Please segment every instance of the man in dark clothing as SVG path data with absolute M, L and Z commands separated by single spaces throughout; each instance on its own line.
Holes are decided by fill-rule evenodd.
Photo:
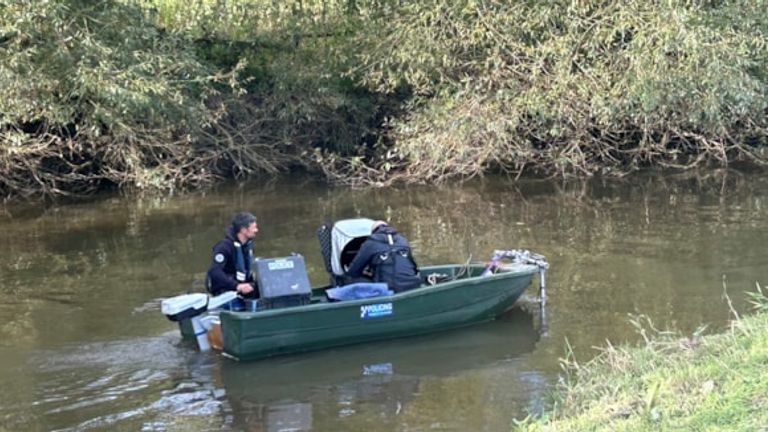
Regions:
M 390 290 L 401 292 L 418 287 L 421 282 L 417 264 L 413 258 L 410 246 L 406 238 L 401 235 L 384 221 L 378 221 L 373 224 L 371 236 L 361 245 L 360 249 L 350 265 L 347 275 L 353 278 L 362 277 L 366 268 L 371 272 L 373 282 L 386 282 Z
M 218 295 L 226 291 L 235 291 L 246 297 L 256 297 L 258 293 L 255 289 L 254 279 L 251 270 L 253 259 L 252 241 L 258 231 L 256 218 L 252 213 L 242 212 L 235 215 L 224 239 L 218 242 L 213 248 L 213 259 L 207 273 L 206 284 L 210 294 Z

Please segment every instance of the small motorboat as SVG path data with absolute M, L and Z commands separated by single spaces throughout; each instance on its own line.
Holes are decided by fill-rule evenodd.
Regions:
M 385 290 L 363 290 L 361 296 L 347 300 L 337 301 L 329 293 L 348 286 L 345 270 L 369 234 L 373 220 L 364 218 L 339 220 L 331 226 L 323 224 L 318 231 L 324 260 L 331 282 L 325 287 L 310 288 L 302 255 L 255 260 L 254 267 L 261 298 L 246 303 L 244 310 L 223 310 L 219 308 L 232 303 L 236 295 L 230 291 L 214 298 L 200 292 L 163 300 L 162 312 L 172 320 L 179 322 L 183 337 L 196 338 L 201 351 L 209 349 L 212 341 L 215 348 L 221 348 L 226 356 L 239 360 L 249 360 L 379 340 L 418 335 L 461 327 L 494 319 L 512 307 L 538 272 L 540 276 L 539 299 L 543 306 L 546 297 L 544 275 L 548 265 L 543 256 L 523 250 L 496 250 L 489 263 L 444 264 L 420 267 L 422 283 L 418 288 L 398 293 Z

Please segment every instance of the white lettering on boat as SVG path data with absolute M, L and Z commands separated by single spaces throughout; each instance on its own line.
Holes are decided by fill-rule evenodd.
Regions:
M 267 264 L 270 271 L 279 270 L 290 269 L 294 268 L 294 264 L 292 261 L 288 260 L 275 260 L 277 261 L 270 262 Z
M 393 313 L 393 303 L 382 303 L 380 304 L 374 304 L 364 305 L 360 307 L 360 318 L 363 319 L 372 318 L 390 315 Z

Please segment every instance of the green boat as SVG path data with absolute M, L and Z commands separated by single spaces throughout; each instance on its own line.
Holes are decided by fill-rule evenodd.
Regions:
M 396 385 L 423 377 L 447 377 L 469 369 L 481 368 L 486 369 L 498 364 L 522 361 L 525 354 L 532 352 L 541 336 L 534 315 L 520 311 L 520 313 L 505 314 L 496 320 L 449 331 L 411 337 L 408 341 L 394 339 L 312 352 L 289 357 L 278 357 L 245 363 L 225 362 L 219 370 L 218 376 L 232 400 L 236 400 L 254 407 L 264 406 L 310 394 L 318 388 L 341 387 L 388 392 L 397 388 L 370 388 L 365 384 L 373 379 L 378 385 L 383 377 L 397 373 Z M 259 391 L 253 392 L 253 384 L 258 383 Z M 291 385 L 286 386 L 286 380 L 290 380 Z
M 373 221 L 369 219 L 349 219 L 337 222 L 333 227 L 322 227 L 318 234 L 331 282 L 329 286 L 308 290 L 304 299 L 301 295 L 284 296 L 281 300 L 292 298 L 293 302 L 269 302 L 264 293 L 253 311 L 224 310 L 217 312 L 225 356 L 239 360 L 249 360 L 379 340 L 418 335 L 461 327 L 494 319 L 511 308 L 530 284 L 535 274 L 540 273 L 540 301 L 544 302 L 544 274 L 547 264 L 542 256 L 525 251 L 496 251 L 490 263 L 438 265 L 421 268 L 422 286 L 411 290 L 388 295 L 333 302 L 329 293 L 344 282 L 344 270 L 368 234 Z M 267 268 L 280 270 L 277 280 L 296 289 L 306 277 L 302 258 L 298 256 L 261 263 L 257 261 L 256 272 L 263 275 Z M 182 334 L 194 334 L 190 326 L 181 321 Z M 500 263 L 503 258 L 513 259 L 510 263 Z M 297 274 L 299 283 L 292 282 Z M 258 285 L 269 285 L 268 280 Z

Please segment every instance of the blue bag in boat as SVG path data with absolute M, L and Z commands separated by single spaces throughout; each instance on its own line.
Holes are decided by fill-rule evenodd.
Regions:
M 329 299 L 337 301 L 352 300 L 392 295 L 393 291 L 389 290 L 386 283 L 376 283 L 362 282 L 360 283 L 355 283 L 339 287 L 326 290 L 326 294 Z

